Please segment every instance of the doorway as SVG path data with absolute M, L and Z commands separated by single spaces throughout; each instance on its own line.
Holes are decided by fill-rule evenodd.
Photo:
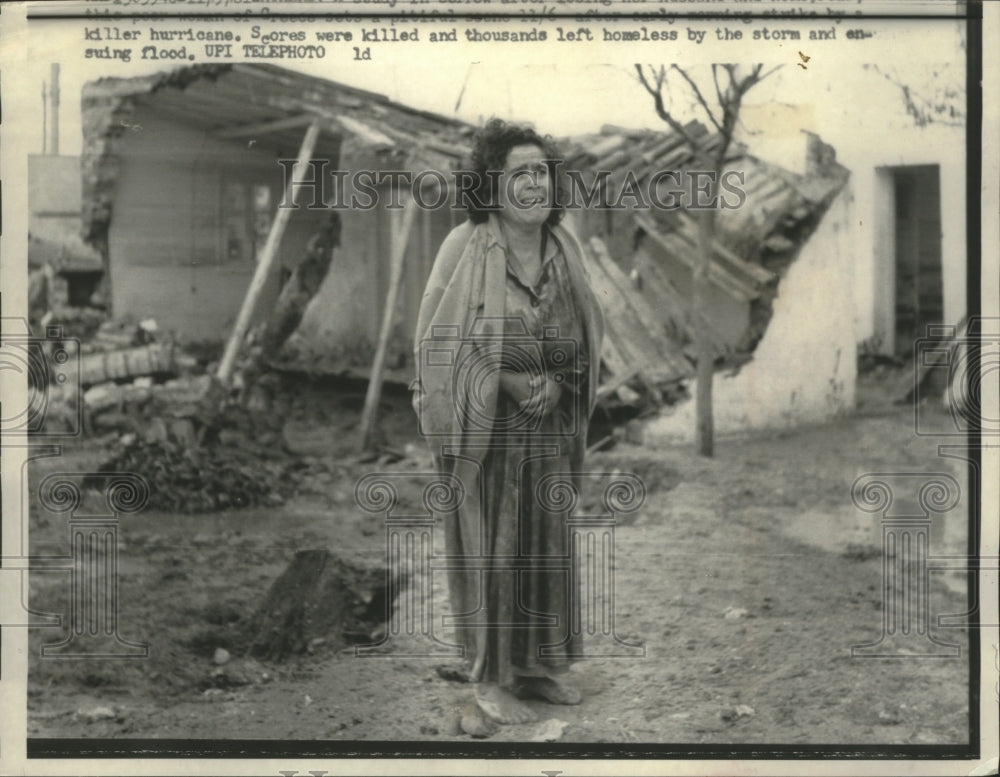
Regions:
M 894 203 L 894 266 L 895 270 L 894 297 L 894 350 L 897 357 L 906 358 L 913 354 L 915 340 L 927 336 L 929 325 L 943 325 L 942 239 L 941 226 L 940 173 L 938 164 L 892 168 Z

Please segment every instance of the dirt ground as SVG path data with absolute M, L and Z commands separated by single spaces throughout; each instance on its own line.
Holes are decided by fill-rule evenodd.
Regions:
M 719 440 L 715 459 L 701 459 L 688 446 L 657 450 L 624 444 L 589 458 L 590 468 L 636 473 L 648 490 L 644 507 L 618 522 L 615 549 L 615 631 L 623 641 L 644 647 L 644 656 L 591 658 L 574 665 L 572 676 L 586 697 L 579 706 L 558 707 L 532 702 L 540 722 L 500 728 L 491 740 L 609 743 L 954 744 L 968 740 L 968 634 L 961 628 L 939 628 L 935 616 L 966 610 L 963 577 L 933 574 L 930 595 L 933 637 L 962 647 L 960 658 L 851 658 L 851 645 L 875 641 L 881 633 L 883 611 L 881 539 L 878 517 L 859 512 L 850 501 L 851 482 L 867 471 L 951 472 L 964 485 L 962 462 L 937 456 L 938 439 L 914 435 L 912 408 L 894 407 L 868 386 L 855 416 L 782 434 Z M 278 664 L 246 658 L 241 630 L 298 549 L 327 548 L 344 557 L 380 559 L 386 543 L 383 523 L 354 504 L 354 483 L 373 468 L 412 478 L 431 468 L 401 393 L 387 396 L 383 427 L 391 444 L 409 455 L 391 466 L 358 465 L 350 430 L 359 396 L 335 397 L 326 389 L 299 398 L 300 428 L 327 446 L 309 459 L 310 476 L 298 495 L 282 506 L 200 516 L 145 512 L 121 518 L 119 558 L 120 637 L 149 645 L 148 659 L 40 659 L 40 646 L 65 638 L 65 627 L 33 628 L 28 693 L 29 737 L 109 737 L 246 739 L 469 740 L 458 722 L 472 695 L 470 686 L 437 673 L 450 658 L 404 656 L 416 643 L 407 637 L 364 657 L 317 642 L 308 654 Z M 30 604 L 37 613 L 68 613 L 69 579 L 65 571 L 31 573 Z M 30 526 L 32 552 L 66 554 L 69 540 L 66 515 L 49 514 L 35 503 Z M 34 485 L 48 472 L 86 470 L 101 460 L 102 448 L 86 442 L 66 447 L 64 457 L 37 460 L 29 474 Z M 933 525 L 930 554 L 965 551 L 965 502 Z M 944 410 L 927 406 L 924 414 L 943 430 L 952 423 Z M 444 586 L 435 578 L 432 595 L 439 612 L 446 608 Z

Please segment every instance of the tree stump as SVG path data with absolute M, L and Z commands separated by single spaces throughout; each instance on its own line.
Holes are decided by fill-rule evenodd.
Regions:
M 255 657 L 275 661 L 302 654 L 319 639 L 326 648 L 338 649 L 354 644 L 375 643 L 379 632 L 384 632 L 395 599 L 405 581 L 388 579 L 384 567 L 363 566 L 345 561 L 324 549 L 299 550 L 289 566 L 272 585 L 263 604 L 251 620 L 247 634 L 248 653 Z

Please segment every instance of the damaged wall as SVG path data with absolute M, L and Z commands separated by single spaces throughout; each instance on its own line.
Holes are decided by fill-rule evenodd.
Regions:
M 773 315 L 765 333 L 755 349 L 753 359 L 734 374 L 720 373 L 715 376 L 714 399 L 715 430 L 720 434 L 789 427 L 801 423 L 818 423 L 853 409 L 855 400 L 856 354 L 854 319 L 854 251 L 847 227 L 854 215 L 850 182 L 836 196 L 835 200 L 780 282 L 773 304 Z M 693 399 L 675 407 L 673 412 L 652 420 L 645 428 L 645 441 L 652 444 L 686 442 L 694 440 L 695 410 Z
M 276 162 L 296 157 L 306 125 L 320 117 L 321 130 L 312 156 L 332 170 L 339 168 L 344 137 L 356 138 L 373 159 L 364 169 L 424 169 L 451 170 L 465 154 L 472 128 L 461 122 L 391 102 L 384 96 L 265 64 L 240 64 L 220 66 L 193 66 L 133 79 L 105 78 L 85 84 L 82 95 L 83 142 L 83 237 L 101 253 L 110 270 L 113 314 L 152 316 L 182 340 L 223 341 L 239 310 L 282 192 L 284 171 Z M 368 364 L 388 283 L 388 223 L 383 213 L 352 209 L 330 275 L 305 321 L 306 343 L 322 360 L 336 362 L 343 353 L 362 354 Z M 320 228 L 330 212 L 300 208 L 292 214 L 281 244 L 279 260 L 283 273 L 292 270 L 301 259 L 309 239 Z M 446 234 L 427 226 L 417 246 L 420 282 L 429 270 L 429 247 Z M 282 277 L 276 271 L 258 305 L 259 314 L 273 306 Z M 404 325 L 416 316 L 406 295 L 397 340 L 412 352 Z M 303 369 L 325 368 L 307 354 Z
M 245 142 L 225 140 L 168 119 L 149 107 L 137 106 L 133 114 L 133 125 L 142 128 L 130 131 L 119 140 L 119 171 L 108 233 L 109 260 L 112 277 L 112 306 L 116 316 L 154 317 L 163 331 L 173 332 L 180 340 L 223 340 L 241 304 L 255 268 L 254 254 L 262 245 L 282 189 L 282 171 L 271 152 L 249 148 Z M 281 244 L 280 261 L 283 268 L 295 267 L 323 214 L 300 209 L 293 214 Z M 254 225 L 253 200 L 254 186 L 267 188 L 268 204 L 260 209 L 266 221 Z M 280 277 L 276 274 L 270 278 L 258 309 L 269 310 L 277 295 Z
M 382 208 L 372 210 L 351 210 L 343 222 L 342 247 L 335 258 L 334 265 L 317 294 L 310 302 L 301 325 L 289 341 L 282 356 L 282 361 L 307 362 L 318 371 L 340 371 L 346 368 L 369 368 L 373 357 L 389 285 L 390 212 Z M 453 214 L 447 209 L 428 210 L 419 209 L 415 215 L 403 262 L 403 276 L 386 361 L 390 369 L 411 368 L 417 316 L 427 278 L 437 251 L 452 226 L 465 218 L 464 213 Z
M 388 243 L 388 234 L 380 228 L 379 210 L 357 210 L 346 211 L 342 223 L 341 246 L 321 286 L 306 308 L 301 324 L 286 345 L 282 357 L 300 363 L 307 363 L 321 371 L 333 364 L 365 364 L 370 362 L 378 332 L 377 278 L 374 270 L 381 262 L 381 243 Z
M 383 186 L 379 189 L 378 207 L 371 209 L 353 208 L 344 212 L 341 245 L 330 272 L 307 308 L 302 322 L 285 347 L 280 361 L 307 364 L 317 371 L 340 371 L 351 368 L 366 369 L 371 366 L 389 287 L 392 213 L 383 204 L 400 199 Z M 438 249 L 452 227 L 465 220 L 465 212 L 444 207 L 435 209 L 417 209 L 403 259 L 403 276 L 386 361 L 388 369 L 411 368 L 417 317 L 427 279 Z M 388 163 L 380 154 L 361 141 L 348 136 L 343 143 L 339 170 L 350 171 L 385 169 Z M 346 175 L 342 199 L 348 202 L 355 193 L 351 186 L 352 176 Z

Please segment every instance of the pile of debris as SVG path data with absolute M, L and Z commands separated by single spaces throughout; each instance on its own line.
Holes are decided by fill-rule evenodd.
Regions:
M 64 337 L 73 338 L 83 341 L 91 340 L 106 322 L 107 316 L 106 312 L 100 308 L 81 306 L 61 306 L 48 311 L 40 318 L 38 331 L 42 332 L 49 327 L 58 327 Z
M 151 508 L 184 513 L 210 512 L 281 504 L 297 490 L 307 465 L 302 458 L 288 452 L 282 438 L 282 412 L 261 412 L 228 396 L 208 374 L 169 381 L 149 388 L 145 400 L 132 402 L 121 415 L 121 425 L 128 429 L 114 440 L 109 457 L 98 467 L 100 472 L 130 471 L 142 475 L 149 484 Z
M 82 412 L 84 431 L 128 433 L 142 427 L 147 421 L 145 410 L 154 401 L 161 405 L 190 404 L 205 393 L 209 381 L 204 365 L 169 340 L 157 341 L 155 322 L 146 321 L 136 324 L 107 320 L 97 331 L 91 339 L 80 343 L 77 363 L 78 375 L 50 393 L 58 404 L 67 405 Z
M 281 443 L 281 423 L 270 413 L 255 413 L 226 397 L 209 374 L 212 360 L 192 355 L 169 339 L 159 339 L 154 320 L 139 321 L 105 321 L 90 338 L 79 343 L 75 379 L 49 384 L 49 406 L 45 418 L 47 431 L 56 431 L 61 423 L 70 431 L 75 417 L 82 421 L 83 433 L 111 440 L 109 453 L 98 469 L 99 473 L 134 472 L 148 480 L 151 508 L 185 514 L 281 504 L 296 489 L 301 460 L 286 453 Z M 47 344 L 52 348 L 76 346 L 70 337 Z
M 45 412 L 40 419 L 42 428 L 36 430 L 55 434 L 80 431 L 87 433 L 128 432 L 145 422 L 140 417 L 145 406 L 156 397 L 164 401 L 189 398 L 202 394 L 208 381 L 204 365 L 168 340 L 156 341 L 155 322 L 104 321 L 88 338 L 76 337 L 57 326 L 50 327 L 37 344 L 41 351 L 37 358 L 47 367 L 29 376 L 29 389 L 44 392 Z
M 151 508 L 167 511 L 193 513 L 281 504 L 296 491 L 310 466 L 309 459 L 283 443 L 287 391 L 282 392 L 281 379 L 266 363 L 298 325 L 304 309 L 325 276 L 340 233 L 339 217 L 334 213 L 313 236 L 300 263 L 283 286 L 273 310 L 259 326 L 247 332 L 248 317 L 233 331 L 227 351 L 203 351 L 160 336 L 155 320 L 106 321 L 74 351 L 78 374 L 70 380 L 49 377 L 47 423 L 67 425 L 62 431 L 72 432 L 74 420 L 82 421 L 82 431 L 113 442 L 98 472 L 135 472 L 148 480 Z M 53 331 L 49 350 L 69 353 L 79 342 Z M 250 291 L 244 307 L 251 311 L 256 301 Z
M 100 472 L 137 472 L 148 481 L 150 497 L 149 506 L 157 510 L 186 513 L 203 513 L 260 506 L 275 506 L 281 504 L 294 493 L 298 481 L 296 461 L 279 453 L 269 453 L 260 445 L 245 446 L 234 442 L 192 447 L 175 439 L 151 440 L 128 434 L 121 440 L 112 456 L 99 467 Z

